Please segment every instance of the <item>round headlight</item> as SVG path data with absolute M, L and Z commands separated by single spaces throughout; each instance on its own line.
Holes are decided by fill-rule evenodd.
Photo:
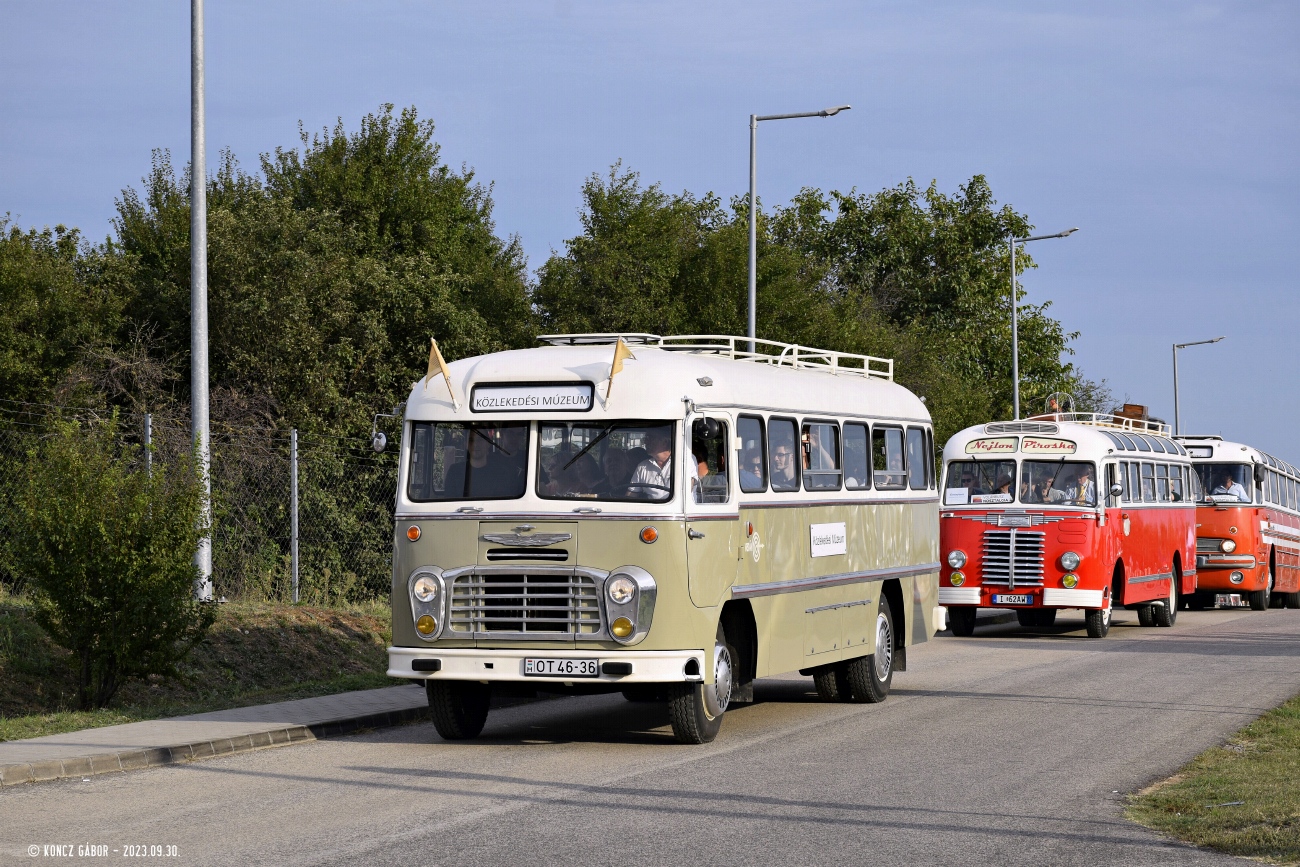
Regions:
M 420 575 L 413 584 L 413 593 L 417 600 L 426 603 L 431 602 L 436 596 L 438 592 L 438 584 L 431 576 L 425 575 Z
M 965 577 L 963 573 L 959 571 L 956 571 L 950 574 L 950 583 L 955 587 L 961 586 L 964 582 Z
M 1062 576 L 1062 583 L 1065 588 L 1070 589 L 1075 588 L 1078 583 L 1078 576 L 1073 574 L 1066 574 Z
M 958 549 L 951 550 L 947 557 L 947 561 L 950 567 L 954 569 L 961 569 L 967 563 L 967 555 L 962 551 Z
M 1227 539 L 1221 542 L 1220 545 L 1221 550 L 1226 553 L 1232 553 L 1237 547 L 1235 540 Z
M 1081 561 L 1081 557 L 1076 552 L 1070 551 L 1066 551 L 1060 557 L 1060 564 L 1063 570 L 1069 572 L 1077 569 Z
M 636 584 L 632 579 L 620 575 L 608 583 L 607 592 L 610 600 L 616 604 L 622 605 L 631 600 L 636 591 Z

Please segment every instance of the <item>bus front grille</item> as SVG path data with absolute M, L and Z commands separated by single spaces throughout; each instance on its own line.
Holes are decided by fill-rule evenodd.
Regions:
M 1197 537 L 1196 544 L 1197 553 L 1220 553 L 1222 550 L 1222 539 L 1203 537 Z
M 516 573 L 471 573 L 455 577 L 451 590 L 449 628 L 452 635 L 491 637 L 566 637 L 595 636 L 603 631 L 599 583 L 589 576 L 570 573 L 520 571 Z
M 984 584 L 1005 585 L 1011 588 L 1019 586 L 1042 586 L 1044 566 L 1044 532 L 1010 529 L 1006 530 L 989 530 L 984 533 L 982 553 L 982 580 Z

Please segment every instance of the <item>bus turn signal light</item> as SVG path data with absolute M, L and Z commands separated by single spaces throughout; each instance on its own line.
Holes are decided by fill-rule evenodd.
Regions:
M 646 526 L 640 532 L 639 537 L 642 542 L 648 544 L 654 543 L 657 539 L 658 535 L 656 527 L 650 526 Z
M 1078 576 L 1074 574 L 1066 574 L 1062 576 L 1062 583 L 1065 588 L 1070 589 L 1075 588 L 1078 583 Z
M 416 621 L 416 627 L 420 634 L 426 636 L 431 634 L 437 630 L 437 622 L 431 615 L 423 615 Z
M 611 627 L 611 631 L 613 635 L 619 638 L 626 638 L 632 634 L 633 630 L 633 624 L 627 617 L 619 617 L 612 622 Z
M 950 576 L 950 582 L 952 586 L 957 587 L 961 586 L 964 583 L 965 577 L 963 573 L 959 571 L 953 571 Z
M 408 540 L 413 542 L 418 540 L 421 536 L 421 532 L 419 527 L 415 525 L 410 525 L 407 530 L 406 533 Z

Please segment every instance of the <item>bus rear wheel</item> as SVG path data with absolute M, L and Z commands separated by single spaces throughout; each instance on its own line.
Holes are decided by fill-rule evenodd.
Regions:
M 1152 627 L 1156 625 L 1155 605 L 1144 605 L 1137 609 L 1139 625 L 1143 627 Z
M 821 700 L 829 702 L 844 701 L 851 701 L 852 693 L 850 689 L 846 664 L 836 664 L 818 670 L 813 673 L 814 684 L 818 695 Z
M 1282 594 L 1278 594 L 1283 598 L 1285 607 L 1292 609 L 1300 609 L 1300 592 L 1289 592 Z
M 1104 601 L 1104 607 L 1099 609 L 1088 609 L 1084 617 L 1089 638 L 1104 638 L 1108 634 L 1112 618 L 1112 605 L 1111 600 L 1108 596 Z
M 691 683 L 674 685 L 669 691 L 668 710 L 674 735 L 680 743 L 697 745 L 714 741 L 720 729 L 723 715 L 731 701 L 735 653 L 728 642 L 720 624 L 716 633 L 713 657 L 714 684 Z
M 1180 598 L 1179 589 L 1180 575 L 1176 567 L 1171 580 L 1171 585 L 1168 597 L 1163 603 L 1153 606 L 1153 613 L 1155 624 L 1160 627 L 1171 627 L 1175 625 Z
M 882 594 L 879 604 L 876 625 L 876 649 L 873 654 L 848 661 L 845 667 L 852 700 L 856 702 L 875 703 L 883 702 L 887 697 L 892 681 L 894 654 L 894 628 L 890 606 Z
M 473 739 L 481 733 L 488 715 L 491 693 L 490 685 L 472 681 L 426 681 L 426 689 L 429 705 L 436 732 L 445 740 L 460 740 Z
M 1273 585 L 1273 577 L 1270 571 L 1266 587 L 1261 590 L 1252 591 L 1248 594 L 1250 609 L 1256 611 L 1263 611 L 1269 608 L 1271 600 L 1271 593 Z
M 954 636 L 963 637 L 972 636 L 975 629 L 977 609 L 972 607 L 950 607 L 948 611 L 949 628 Z

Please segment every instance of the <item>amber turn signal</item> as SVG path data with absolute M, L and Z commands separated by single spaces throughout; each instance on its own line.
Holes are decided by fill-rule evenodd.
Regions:
M 619 638 L 625 638 L 631 635 L 633 631 L 633 624 L 627 617 L 618 617 L 611 625 L 611 631 L 613 635 Z
M 413 542 L 416 541 L 420 538 L 421 534 L 420 527 L 413 525 L 408 527 L 406 533 L 407 539 Z
M 657 539 L 658 535 L 656 527 L 650 526 L 646 526 L 640 532 L 639 537 L 642 542 L 648 544 L 654 543 Z
M 424 615 L 417 619 L 416 626 L 417 630 L 422 635 L 429 635 L 436 631 L 437 623 L 435 619 L 429 615 Z

